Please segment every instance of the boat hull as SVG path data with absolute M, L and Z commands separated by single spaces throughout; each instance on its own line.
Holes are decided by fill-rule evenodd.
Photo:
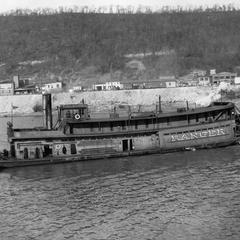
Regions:
M 6 168 L 23 167 L 27 166 L 46 165 L 58 164 L 76 162 L 90 160 L 95 160 L 107 158 L 116 158 L 134 156 L 154 154 L 158 154 L 171 153 L 181 151 L 188 151 L 190 150 L 211 148 L 224 147 L 235 144 L 239 141 L 238 140 L 237 138 L 230 141 L 228 141 L 217 143 L 211 144 L 197 145 L 192 148 L 184 147 L 168 149 L 160 149 L 160 148 L 144 150 L 135 150 L 124 152 L 118 152 L 111 154 L 105 154 L 99 155 L 95 154 L 91 155 L 78 155 L 72 156 L 58 157 L 51 157 L 39 159 L 27 159 L 27 160 L 11 158 L 6 160 L 0 160 L 0 167 L 1 169 Z

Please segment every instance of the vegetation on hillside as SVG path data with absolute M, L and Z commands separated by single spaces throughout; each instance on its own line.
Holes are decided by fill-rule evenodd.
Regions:
M 24 74 L 53 73 L 67 75 L 71 72 L 80 72 L 87 67 L 94 67 L 94 73 L 103 74 L 118 70 L 124 71 L 126 62 L 130 60 L 124 56 L 131 53 L 151 53 L 153 54 L 140 60 L 147 66 L 143 76 L 151 79 L 161 74 L 170 74 L 181 75 L 194 68 L 215 68 L 219 70 L 230 71 L 240 64 L 240 11 L 230 6 L 223 6 L 202 10 L 201 8 L 187 11 L 181 9 L 153 12 L 149 9 L 145 12 L 133 12 L 129 9 L 121 9 L 116 13 L 101 13 L 94 11 L 79 11 L 75 13 L 74 9 L 53 12 L 46 10 L 35 12 L 24 10 L 19 10 L 10 14 L 0 16 L 0 64 L 5 62 L 4 71 L 0 71 L 2 77 L 17 73 Z M 29 65 L 19 65 L 22 61 L 44 60 L 43 64 Z M 166 53 L 173 51 L 170 55 L 157 55 L 161 51 Z

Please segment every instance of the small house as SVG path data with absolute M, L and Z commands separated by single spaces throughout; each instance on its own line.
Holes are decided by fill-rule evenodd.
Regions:
M 106 82 L 105 87 L 106 85 L 106 90 L 118 90 L 123 89 L 123 84 L 122 84 L 119 82 Z
M 159 77 L 160 87 L 164 87 L 169 88 L 177 87 L 177 78 L 176 80 L 175 76 L 161 76 Z
M 53 83 L 49 83 L 43 84 L 42 89 L 43 92 L 48 92 L 61 91 L 63 87 L 62 84 L 62 82 L 51 82 Z
M 212 75 L 212 83 L 215 84 L 219 85 L 221 82 L 230 83 L 228 84 L 233 84 L 234 82 L 235 77 L 237 77 L 237 74 L 236 73 L 226 72 L 221 72 L 219 73 L 215 73 L 217 74 Z
M 106 85 L 104 84 L 94 84 L 93 83 L 92 90 L 99 91 L 106 90 Z
M 235 85 L 240 85 L 240 77 L 235 77 L 234 82 Z
M 210 77 L 208 76 L 199 76 L 198 79 L 198 85 L 201 86 L 207 86 L 211 85 Z
M 196 86 L 198 85 L 198 81 L 197 76 L 193 73 L 189 73 L 189 74 L 182 76 L 179 78 L 179 83 L 180 81 L 179 85 L 182 86 Z
M 83 87 L 81 86 L 74 86 L 73 89 L 74 92 L 79 92 L 83 91 Z
M 9 95 L 14 95 L 14 84 L 12 83 L 0 83 L 0 96 Z

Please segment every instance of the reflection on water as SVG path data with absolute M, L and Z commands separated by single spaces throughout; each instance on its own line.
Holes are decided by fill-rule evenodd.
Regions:
M 3 170 L 0 174 L 0 239 L 154 239 L 240 239 L 240 155 L 239 146 L 226 148 L 169 154 L 81 162 L 48 166 L 29 167 Z

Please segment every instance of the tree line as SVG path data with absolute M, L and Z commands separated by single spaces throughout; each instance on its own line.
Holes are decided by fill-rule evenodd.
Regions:
M 150 9 L 144 9 L 136 11 L 130 8 L 124 9 L 119 7 L 115 12 L 108 11 L 107 13 L 100 9 L 92 11 L 86 8 L 78 9 L 62 9 L 54 10 L 44 9 L 36 11 L 22 10 L 0 15 L 0 62 L 8 64 L 10 74 L 19 62 L 29 60 L 51 59 L 64 67 L 78 61 L 85 65 L 96 65 L 101 73 L 107 72 L 111 69 L 122 69 L 126 60 L 124 56 L 130 53 L 153 53 L 150 58 L 153 63 L 158 57 L 154 53 L 163 50 L 174 50 L 178 68 L 179 74 L 183 73 L 192 68 L 215 68 L 223 70 L 231 70 L 235 66 L 239 66 L 240 56 L 240 11 L 229 4 L 228 6 L 216 6 L 212 8 L 184 9 L 180 8 L 172 9 L 167 8 L 155 12 Z

